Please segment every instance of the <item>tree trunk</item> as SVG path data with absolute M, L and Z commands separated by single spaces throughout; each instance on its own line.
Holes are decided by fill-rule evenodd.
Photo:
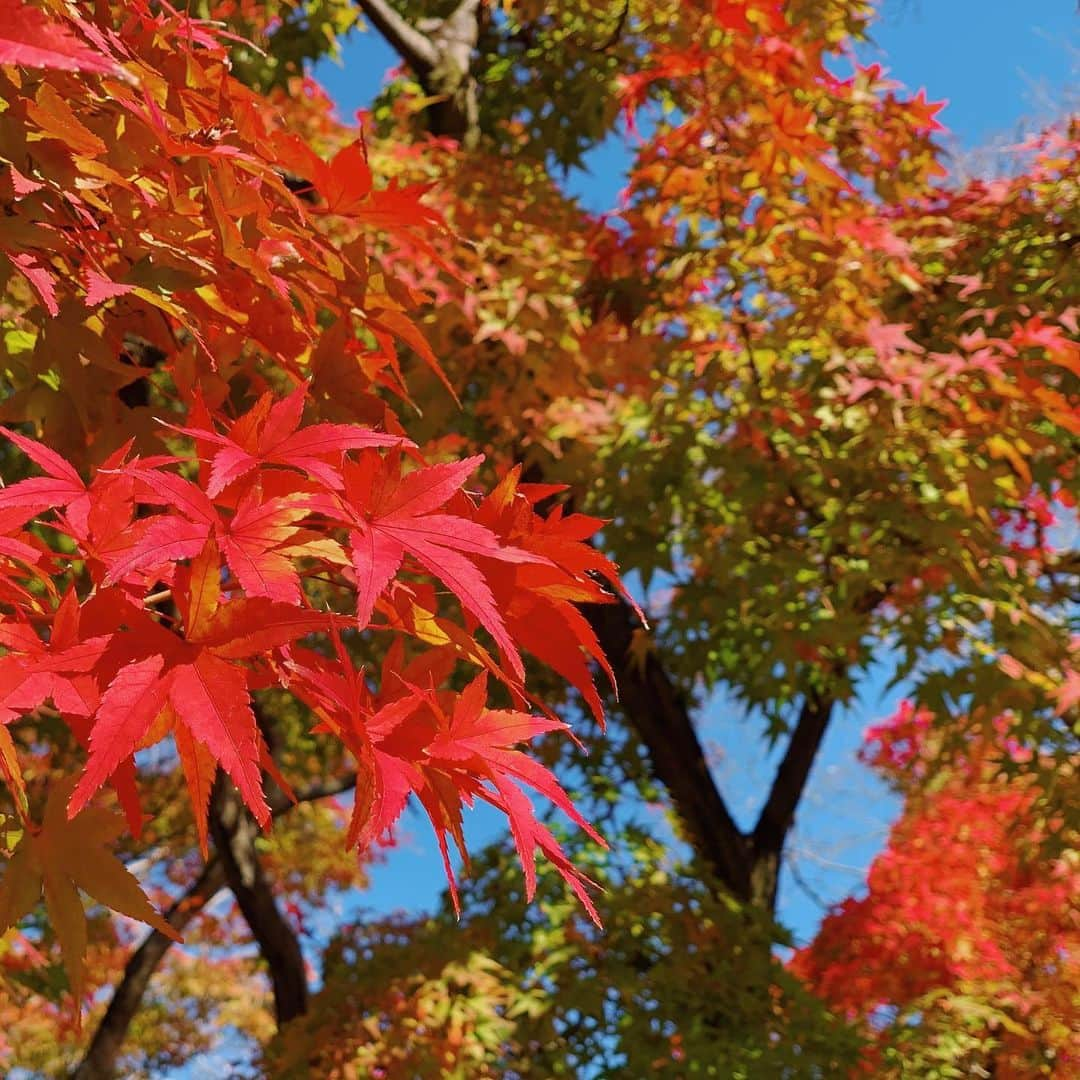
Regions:
M 297 936 L 278 908 L 270 884 L 259 860 L 256 845 L 259 834 L 258 824 L 243 805 L 230 783 L 219 775 L 213 795 L 210 824 L 215 844 L 223 865 L 226 880 L 267 964 L 272 983 L 276 1018 L 279 1027 L 307 1011 L 308 991 L 304 962 Z
M 471 69 L 484 10 L 481 0 L 462 0 L 447 18 L 422 20 L 415 26 L 409 23 L 385 0 L 359 0 L 359 5 L 366 17 L 409 66 L 426 93 L 435 100 L 424 110 L 430 132 L 435 135 L 452 137 L 468 148 L 473 148 L 479 140 L 479 100 L 477 83 Z
M 713 778 L 694 727 L 684 694 L 676 687 L 657 655 L 651 650 L 640 663 L 630 650 L 638 621 L 629 605 L 622 598 L 612 604 L 590 605 L 583 609 L 617 678 L 620 707 L 647 749 L 654 774 L 668 790 L 687 839 L 699 857 L 723 887 L 740 900 L 751 899 L 751 851 L 746 837 L 739 831 Z
M 173 941 L 155 929 L 129 958 L 120 982 L 82 1060 L 72 1074 L 73 1080 L 109 1080 L 116 1075 L 116 1063 L 132 1020 L 140 1007 L 151 977 Z M 208 861 L 202 873 L 182 897 L 176 901 L 165 915 L 166 921 L 180 932 L 226 884 L 225 869 L 221 860 L 215 856 Z

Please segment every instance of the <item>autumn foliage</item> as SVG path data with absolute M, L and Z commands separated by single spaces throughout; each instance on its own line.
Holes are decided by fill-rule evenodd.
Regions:
M 997 768 L 1003 750 L 990 739 L 969 745 L 945 778 L 930 791 L 919 790 L 919 771 L 934 756 L 932 716 L 905 703 L 889 722 L 871 729 L 865 754 L 908 792 L 904 815 L 892 830 L 887 848 L 870 868 L 865 898 L 845 900 L 825 921 L 816 940 L 793 959 L 791 967 L 840 1010 L 870 1022 L 873 1043 L 864 1058 L 868 1076 L 903 1075 L 905 1069 L 993 1069 L 995 1075 L 1017 1077 L 1072 1073 L 1080 1062 L 1080 1045 L 1072 1019 L 1079 981 L 1080 922 L 1074 903 L 1080 884 L 1072 837 L 1061 837 L 1062 822 L 1040 816 L 1030 786 L 1003 780 Z M 999 717 L 990 731 L 1007 730 L 1007 718 Z
M 1078 489 L 1077 128 L 1067 120 L 1016 147 L 1001 178 L 959 181 L 942 152 L 939 106 L 851 57 L 874 13 L 862 0 L 398 2 L 0 0 L 0 768 L 2 817 L 0 1061 L 51 1075 L 155 1074 L 216 1045 L 220 1025 L 244 1039 L 267 1076 L 830 1075 L 1071 1075 L 1077 1066 L 1075 800 L 1077 660 L 1075 518 Z M 786 965 L 777 952 L 791 834 L 824 737 L 885 670 L 912 700 L 872 734 L 863 755 L 904 797 L 904 809 L 860 896 L 843 902 Z M 444 910 L 364 920 L 351 900 L 412 806 L 429 821 L 449 887 Z M 748 827 L 731 809 L 700 731 L 710 696 L 761 721 L 778 765 Z M 382 35 L 402 61 L 357 123 L 342 119 L 305 69 L 359 25 Z M 632 160 L 617 207 L 595 215 L 566 193 L 565 176 L 594 148 L 622 136 Z M 506 838 L 469 855 L 464 812 L 483 802 L 506 822 Z
M 61 813 L 55 794 L 41 825 L 34 818 L 16 743 L 4 729 L 3 771 L 23 831 L 0 895 L 5 926 L 15 925 L 44 896 L 78 1000 L 86 932 L 72 880 L 102 903 L 162 927 L 125 872 L 78 840 L 103 826 L 87 806 L 105 783 L 114 787 L 136 840 L 143 825 L 135 754 L 169 738 L 184 773 L 203 856 L 208 852 L 207 812 L 216 773 L 223 770 L 260 826 L 271 822 L 263 771 L 289 795 L 253 708 L 252 692 L 278 687 L 294 694 L 355 760 L 357 794 L 345 842 L 363 846 L 390 831 L 412 793 L 429 813 L 452 880 L 447 843 L 463 848 L 461 805 L 482 798 L 507 814 L 530 883 L 537 849 L 556 861 L 591 912 L 587 877 L 575 870 L 518 785 L 532 786 L 589 829 L 551 774 L 517 747 L 565 724 L 529 713 L 518 633 L 590 695 L 591 679 L 573 641 L 595 656 L 599 648 L 573 602 L 602 602 L 608 595 L 589 572 L 616 582 L 608 562 L 583 543 L 600 523 L 578 516 L 542 520 L 512 474 L 483 501 L 464 488 L 480 457 L 428 465 L 374 390 L 406 396 L 396 343 L 423 341 L 408 315 L 411 291 L 382 270 L 374 290 L 362 240 L 366 230 L 414 232 L 439 228 L 416 188 L 376 192 L 361 142 L 324 163 L 300 140 L 281 129 L 267 105 L 228 77 L 223 40 L 211 25 L 147 5 L 130 7 L 120 31 L 104 30 L 63 8 L 34 13 L 2 55 L 15 93 L 4 122 L 35 160 L 31 177 L 8 165 L 13 221 L 4 234 L 4 253 L 30 303 L 19 318 L 20 331 L 59 366 L 59 392 L 13 392 L 3 406 L 7 419 L 34 418 L 45 442 L 6 432 L 40 472 L 0 492 L 4 538 L 3 712 L 8 721 L 51 705 L 88 756 Z M 366 404 L 354 424 L 316 422 L 313 351 L 328 320 L 341 321 L 337 336 Z M 342 643 L 342 635 L 370 628 L 394 637 L 375 691 Z M 146 378 L 125 350 L 133 337 L 163 355 L 145 403 L 129 407 L 120 393 Z M 325 201 L 311 209 L 286 187 L 282 169 L 310 177 Z M 128 431 L 154 418 L 164 453 L 139 454 Z M 317 224 L 327 215 L 346 219 L 355 236 L 340 249 L 323 238 Z M 235 379 L 262 392 L 241 412 L 228 397 Z M 489 707 L 488 675 L 504 684 L 514 708 Z M 480 671 L 464 689 L 443 688 L 460 662 Z M 302 591 L 304 578 L 329 584 L 319 604 Z M 182 90 L 168 84 L 177 63 L 187 72 Z M 405 662 L 405 640 L 423 649 Z

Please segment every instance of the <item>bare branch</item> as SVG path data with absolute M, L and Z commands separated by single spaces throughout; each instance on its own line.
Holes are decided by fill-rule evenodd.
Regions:
M 131 956 L 82 1061 L 72 1075 L 74 1080 L 108 1080 L 116 1074 L 116 1063 L 131 1023 L 140 1007 L 151 977 L 174 942 L 157 931 L 153 931 Z M 216 852 L 208 861 L 199 877 L 171 907 L 165 915 L 166 921 L 181 932 L 226 884 L 225 866 Z M 355 785 L 356 774 L 348 774 L 336 780 L 314 785 L 297 793 L 297 805 L 344 793 Z M 288 813 L 294 806 L 275 788 L 267 795 L 273 814 L 278 817 Z
M 439 54 L 431 39 L 410 24 L 385 0 L 359 0 L 359 6 L 367 18 L 421 80 L 425 80 L 439 62 Z
M 740 899 L 750 899 L 750 854 L 746 837 L 740 832 L 713 778 L 692 721 L 685 696 L 675 685 L 655 651 L 650 651 L 641 663 L 629 652 L 638 620 L 628 604 L 621 600 L 614 604 L 583 607 L 618 680 L 620 705 L 648 751 L 654 774 L 667 788 L 687 836 L 696 853 L 726 889 Z
M 115 1075 L 115 1065 L 130 1025 L 140 1007 L 151 977 L 173 943 L 171 939 L 155 929 L 130 957 L 106 1011 L 96 1030 L 83 1059 L 73 1073 L 73 1080 L 107 1080 Z M 198 878 L 165 914 L 166 922 L 181 932 L 225 885 L 225 871 L 221 860 L 215 855 L 209 860 Z

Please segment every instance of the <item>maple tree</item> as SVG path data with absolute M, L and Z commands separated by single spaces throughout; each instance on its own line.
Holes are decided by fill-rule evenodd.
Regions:
M 932 717 L 905 701 L 892 721 L 870 730 L 867 751 L 871 761 L 909 793 L 904 815 L 892 830 L 888 846 L 870 868 L 867 896 L 848 900 L 827 918 L 815 942 L 795 956 L 791 966 L 831 1002 L 863 1020 L 885 1011 L 891 1022 L 874 1030 L 863 1061 L 868 1075 L 970 1074 L 977 1069 L 1005 1077 L 1075 1072 L 1080 1047 L 1073 1019 L 1078 982 L 1075 838 L 1057 835 L 1062 823 L 1039 816 L 1031 786 L 1003 780 L 994 760 L 1017 750 L 987 741 L 973 743 L 931 792 L 919 787 L 920 767 L 934 756 Z M 973 842 L 983 854 L 976 863 L 967 857 Z M 1057 841 L 1049 856 L 1039 846 Z
M 374 390 L 406 393 L 393 339 L 420 340 L 406 313 L 411 293 L 387 274 L 372 292 L 360 234 L 340 249 L 279 176 L 290 159 L 330 192 L 324 211 L 365 228 L 437 229 L 416 188 L 376 192 L 358 141 L 324 164 L 306 144 L 279 127 L 270 107 L 231 78 L 219 28 L 174 11 L 134 7 L 117 30 L 59 6 L 28 9 L 1 55 L 13 94 L 4 122 L 23 148 L 7 147 L 15 223 L 4 235 L 9 291 L 30 304 L 12 310 L 14 331 L 36 341 L 3 406 L 6 419 L 37 421 L 43 442 L 8 429 L 7 438 L 42 471 L 0 491 L 5 532 L 4 716 L 8 722 L 48 709 L 87 750 L 77 781 L 54 787 L 41 825 L 35 817 L 18 744 L 5 726 L 3 772 L 22 831 L 0 889 L 5 929 L 32 910 L 42 889 L 78 1011 L 82 1005 L 86 923 L 71 880 L 97 899 L 173 935 L 117 864 L 101 861 L 85 837 L 114 835 L 89 804 L 106 782 L 115 788 L 136 840 L 144 827 L 134 756 L 168 738 L 186 781 L 202 858 L 226 812 L 209 809 L 217 771 L 223 771 L 260 827 L 271 822 L 264 773 L 292 802 L 297 798 L 273 758 L 252 695 L 276 686 L 295 694 L 356 762 L 356 796 L 347 842 L 364 846 L 393 827 L 410 792 L 428 809 L 448 863 L 447 837 L 462 847 L 461 804 L 480 797 L 508 813 L 530 882 L 535 848 L 554 858 L 591 912 L 587 879 L 572 866 L 517 785 L 520 780 L 552 798 L 589 829 L 549 772 L 514 748 L 564 724 L 528 713 L 522 658 L 487 582 L 491 573 L 509 604 L 530 592 L 540 620 L 609 595 L 586 574 L 605 560 L 582 544 L 596 525 L 569 517 L 537 530 L 528 498 L 509 476 L 489 509 L 462 490 L 482 458 L 428 465 Z M 368 404 L 353 423 L 311 422 L 309 353 L 325 321 L 342 320 Z M 368 629 L 411 639 L 420 657 L 391 649 L 377 695 L 342 639 Z M 196 456 L 138 453 L 127 417 L 161 420 L 161 441 L 193 444 Z M 121 392 L 146 378 L 124 350 L 131 334 L 159 352 L 153 383 L 134 406 Z M 45 399 L 38 398 L 35 356 L 63 371 Z M 461 662 L 484 670 L 465 690 L 439 689 Z M 189 72 L 170 113 L 167 68 L 180 60 Z M 511 708 L 490 708 L 487 674 L 506 684 Z M 302 1003 L 304 993 L 278 986 L 279 1020 Z M 334 662 L 301 641 L 329 636 Z M 326 584 L 318 604 L 302 590 L 302 577 Z M 208 126 L 234 133 L 235 144 L 219 144 Z M 498 660 L 476 637 L 481 628 L 499 648 Z M 453 603 L 438 596 L 432 580 L 448 588 Z M 106 373 L 104 398 L 89 387 Z M 297 387 L 279 399 L 273 382 Z
M 7 3 L 0 41 L 0 155 L 4 488 L 0 493 L 0 770 L 8 796 L 0 918 L 15 929 L 3 942 L 6 1063 L 90 1077 L 167 1068 L 212 1043 L 215 1022 L 263 1044 L 263 1069 L 278 1075 L 571 1075 L 602 1062 L 609 1075 L 756 1075 L 980 1061 L 1020 1070 L 1035 1040 L 1046 1068 L 1068 1068 L 1068 979 L 1032 972 L 1050 953 L 1013 955 L 1036 924 L 1049 951 L 1071 932 L 1059 907 L 1075 753 L 1077 556 L 1057 536 L 1076 504 L 1076 136 L 1067 126 L 1032 141 L 1013 178 L 951 185 L 940 157 L 935 105 L 899 90 L 878 67 L 838 66 L 873 14 L 862 0 L 596 3 L 241 3 Z M 884 658 L 929 718 L 903 818 L 869 885 L 787 969 L 772 952 L 786 843 L 823 737 Z M 432 823 L 451 886 L 447 909 L 431 918 L 335 926 L 325 950 L 304 930 L 329 894 L 357 886 L 411 798 Z M 923 966 L 897 937 L 895 902 L 939 942 L 941 910 L 906 903 L 912 880 L 932 872 L 922 835 L 963 848 L 1033 911 L 989 907 L 972 934 L 1011 967 Z M 783 753 L 754 825 L 742 830 L 712 773 L 694 721 L 709 694 L 719 690 L 758 716 Z M 404 63 L 359 126 L 341 121 L 300 65 L 330 52 L 357 19 L 386 38 Z M 596 217 L 564 193 L 558 177 L 622 124 L 637 141 L 621 207 Z M 465 854 L 463 809 L 481 800 L 507 817 L 510 839 L 473 857 L 467 888 L 457 887 L 450 846 Z M 1022 864 L 1003 818 L 1022 815 L 1059 846 Z M 135 946 L 129 927 L 77 902 L 77 890 L 155 928 Z M 163 917 L 101 845 L 116 838 Z M 945 896 L 991 895 L 1000 885 L 959 875 Z M 859 1022 L 876 1003 L 908 1011 L 882 1030 Z M 880 974 L 866 996 L 850 997 L 852 966 Z M 985 822 L 977 837 L 948 832 L 957 812 Z M 637 575 L 636 600 L 619 585 L 609 554 Z M 603 733 L 603 695 L 617 683 L 620 703 Z M 308 997 L 312 951 L 321 952 L 322 989 Z M 657 803 L 672 811 L 668 827 L 635 809 Z M 259 973 L 271 976 L 275 1040 Z M 226 887 L 237 903 L 223 914 L 211 901 Z M 259 964 L 234 949 L 252 937 Z

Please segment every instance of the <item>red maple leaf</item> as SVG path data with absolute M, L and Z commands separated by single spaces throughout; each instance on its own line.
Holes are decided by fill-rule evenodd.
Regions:
M 43 641 L 30 624 L 11 621 L 0 624 L 0 645 L 9 652 L 0 660 L 0 723 L 6 724 L 21 715 L 33 711 L 50 698 L 58 710 L 68 715 L 90 717 L 99 700 L 94 677 L 90 674 L 108 646 L 108 636 L 81 641 L 79 631 L 80 608 L 74 590 L 69 590 L 52 618 L 48 642 Z M 62 670 L 57 670 L 51 658 L 64 656 Z
M 349 545 L 356 578 L 358 623 L 362 629 L 369 624 L 376 600 L 398 573 L 406 553 L 450 588 L 466 610 L 491 633 L 519 681 L 525 676 L 518 648 L 508 632 L 483 573 L 474 558 L 481 557 L 514 563 L 523 562 L 544 563 L 545 558 L 502 544 L 491 530 L 460 515 L 436 512 L 460 491 L 465 481 L 483 459 L 481 455 L 457 462 L 421 468 L 401 477 L 396 457 L 384 460 L 373 453 L 345 466 L 345 496 L 338 502 L 342 523 L 350 528 Z
M 36 68 L 51 68 L 71 71 L 108 72 L 116 70 L 117 66 L 111 59 L 79 40 L 65 24 L 48 19 L 44 12 L 23 0 L 0 0 L 0 64 L 10 64 Z
M 170 511 L 134 522 L 104 555 L 107 563 L 106 586 L 127 580 L 137 573 L 161 572 L 169 564 L 196 557 L 210 537 L 214 539 L 236 579 L 249 597 L 263 597 L 291 604 L 301 604 L 300 579 L 293 560 L 306 552 L 298 523 L 311 513 L 311 500 L 300 491 L 264 498 L 261 483 L 253 482 L 241 496 L 231 517 L 227 517 L 197 485 L 173 473 L 155 471 L 135 462 L 120 474 L 135 482 L 138 501 L 167 506 Z M 323 540 L 320 552 L 324 554 L 331 542 Z
M 241 499 L 233 516 L 218 532 L 223 555 L 245 593 L 250 597 L 261 596 L 291 604 L 301 604 L 300 580 L 293 561 L 297 553 L 292 545 L 300 533 L 296 524 L 311 513 L 304 495 L 285 496 L 262 500 L 259 485 L 254 485 Z
M 0 429 L 1 433 L 21 450 L 45 472 L 46 476 L 29 478 L 0 490 L 0 511 L 18 511 L 23 522 L 28 521 L 46 510 L 60 506 L 67 507 L 75 504 L 81 507 L 84 516 L 90 504 L 86 486 L 73 466 L 49 447 L 9 429 Z
M 492 566 L 487 572 L 495 600 L 515 642 L 568 680 L 580 692 L 601 725 L 604 721 L 603 707 L 589 668 L 589 660 L 599 665 L 614 688 L 614 674 L 592 627 L 579 609 L 580 604 L 611 603 L 616 592 L 622 595 L 644 625 L 648 624 L 639 606 L 619 582 L 615 566 L 603 553 L 585 543 L 605 524 L 601 519 L 575 513 L 564 517 L 560 506 L 543 519 L 534 512 L 535 503 L 563 491 L 560 486 L 519 484 L 520 468 L 512 469 L 480 505 L 477 520 L 491 528 L 504 542 L 543 558 L 535 562 Z
M 264 394 L 253 408 L 231 424 L 225 435 L 208 426 L 174 428 L 200 442 L 214 444 L 220 448 L 213 454 L 206 492 L 212 498 L 262 463 L 293 468 L 338 491 L 343 485 L 339 472 L 331 462 L 335 457 L 339 463 L 346 451 L 374 447 L 412 445 L 408 440 L 357 425 L 325 423 L 299 427 L 307 395 L 307 386 L 300 386 L 286 398 L 275 403 L 271 394 Z
M 267 757 L 249 700 L 250 670 L 240 663 L 286 645 L 307 634 L 329 628 L 330 616 L 261 598 L 242 598 L 221 602 L 221 557 L 210 539 L 189 569 L 179 571 L 174 595 L 184 622 L 184 637 L 171 633 L 119 595 L 112 600 L 112 625 L 126 624 L 129 632 L 115 635 L 111 643 L 118 651 L 116 670 L 94 715 L 87 766 L 74 791 L 69 810 L 74 815 L 118 766 L 134 754 L 165 707 L 170 706 L 176 719 L 232 778 L 245 802 L 262 825 L 269 821 L 269 810 L 262 792 L 260 765 Z M 198 805 L 204 791 L 192 788 L 193 801 Z
M 110 634 L 84 635 L 81 608 L 74 590 L 69 590 L 54 613 L 47 643 L 26 623 L 8 622 L 0 625 L 0 643 L 8 652 L 0 661 L 0 725 L 5 725 L 51 701 L 81 745 L 89 745 L 91 719 L 102 698 L 96 672 L 111 643 Z M 136 786 L 133 761 L 123 762 L 111 779 L 127 818 L 131 833 L 138 838 L 142 825 L 142 810 Z
M 465 860 L 462 808 L 482 799 L 506 814 L 523 867 L 529 900 L 536 887 L 535 856 L 538 849 L 557 868 L 593 919 L 600 922 L 588 890 L 594 884 L 572 864 L 550 830 L 536 819 L 535 810 L 522 784 L 548 799 L 598 843 L 605 843 L 572 804 L 552 773 L 516 747 L 548 732 L 568 729 L 561 721 L 515 711 L 487 709 L 487 674 L 480 674 L 460 695 L 423 690 L 403 677 L 397 660 L 384 669 L 384 683 L 393 682 L 398 690 L 383 685 L 388 698 L 376 704 L 339 642 L 337 664 L 331 664 L 318 655 L 297 653 L 291 666 L 295 676 L 290 688 L 319 716 L 322 728 L 338 735 L 362 764 L 364 797 L 358 798 L 349 831 L 349 842 L 363 845 L 392 830 L 412 794 L 423 807 L 435 831 L 455 907 L 460 908 L 456 880 L 448 851 L 451 838 Z
M 18 447 L 47 474 L 41 477 L 32 477 L 0 490 L 0 521 L 5 527 L 14 523 L 23 523 L 47 510 L 57 510 L 57 526 L 83 545 L 91 557 L 106 557 L 110 547 L 127 548 L 132 541 L 128 532 L 134 512 L 132 481 L 120 471 L 132 446 L 131 439 L 107 458 L 101 465 L 89 486 L 85 485 L 73 466 L 49 447 L 9 429 L 0 429 L 1 433 Z M 137 465 L 147 470 L 178 460 L 169 455 L 138 460 Z M 122 533 L 126 537 L 119 545 L 116 540 Z

